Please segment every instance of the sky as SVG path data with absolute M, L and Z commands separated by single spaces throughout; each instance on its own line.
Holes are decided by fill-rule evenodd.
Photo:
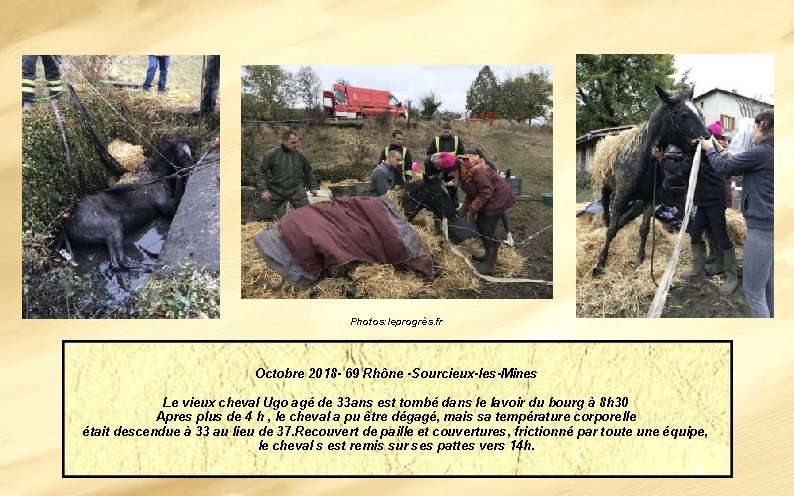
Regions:
M 319 75 L 323 82 L 323 89 L 330 89 L 332 84 L 341 78 L 347 79 L 350 85 L 391 91 L 396 98 L 405 104 L 410 99 L 414 107 L 419 107 L 419 100 L 432 89 L 442 103 L 441 110 L 463 113 L 465 109 L 466 92 L 483 65 L 461 65 L 457 66 L 443 65 L 408 65 L 400 66 L 352 65 L 342 66 L 316 65 L 311 67 Z M 508 74 L 513 75 L 543 68 L 552 77 L 551 66 L 498 66 L 490 65 L 491 69 L 500 81 Z M 282 65 L 283 69 L 296 73 L 300 66 L 294 65 Z
M 774 59 L 773 55 L 743 54 L 732 55 L 724 54 L 681 54 L 675 56 L 675 65 L 677 70 L 676 79 L 679 79 L 682 73 L 689 68 L 689 80 L 695 84 L 695 96 L 700 95 L 716 87 L 728 91 L 736 90 L 741 95 L 774 104 Z

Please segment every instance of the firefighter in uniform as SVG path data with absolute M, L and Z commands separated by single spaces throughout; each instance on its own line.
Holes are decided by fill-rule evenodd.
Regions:
M 451 130 L 451 125 L 445 122 L 442 126 L 441 135 L 435 137 L 428 147 L 427 152 L 427 157 L 424 163 L 426 175 L 441 175 L 450 195 L 457 205 L 457 187 L 448 183 L 452 183 L 452 176 L 447 172 L 435 167 L 431 160 L 431 156 L 436 153 L 447 152 L 457 156 L 465 153 L 465 148 L 462 142 L 457 135 L 452 135 Z
M 35 99 L 36 71 L 36 65 L 39 55 L 24 55 L 22 58 L 22 106 L 25 110 L 31 108 Z M 45 75 L 50 98 L 58 98 L 63 91 L 59 66 L 60 62 L 60 56 L 54 55 L 41 55 L 42 61 L 45 71 Z
M 391 144 L 385 147 L 381 152 L 379 158 L 379 163 L 384 162 L 390 151 L 395 150 L 400 151 L 401 155 L 399 165 L 394 170 L 395 184 L 402 185 L 406 184 L 412 180 L 413 176 L 413 172 L 412 168 L 413 158 L 411 152 L 403 145 L 404 141 L 404 135 L 402 131 L 398 129 L 393 131 L 392 135 Z

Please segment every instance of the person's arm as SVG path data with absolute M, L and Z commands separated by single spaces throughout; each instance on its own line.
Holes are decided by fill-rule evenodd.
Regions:
M 458 135 L 458 147 L 456 153 L 456 155 L 461 155 L 466 153 L 466 151 L 463 142 Z
M 388 180 L 387 175 L 383 173 L 381 169 L 377 169 L 373 172 L 372 181 L 372 189 L 377 196 L 381 196 L 385 194 L 388 190 Z M 390 175 L 391 171 L 388 172 Z
M 477 196 L 472 200 L 470 210 L 471 216 L 476 215 L 489 201 L 493 194 L 493 186 L 487 175 L 486 169 L 478 169 L 473 172 L 472 177 L 472 181 L 475 185 L 477 190 Z
M 308 159 L 305 155 L 301 155 L 303 156 L 303 166 L 304 182 L 307 189 L 314 195 L 317 193 L 318 185 L 311 166 Z
M 257 189 L 260 194 L 268 193 L 268 187 L 271 176 L 274 159 L 274 153 L 271 151 L 265 154 L 262 159 L 259 166 L 256 170 L 256 179 Z
M 713 147 L 707 148 L 709 162 L 716 172 L 725 175 L 737 175 L 759 168 L 766 160 L 766 154 L 768 153 L 763 146 L 755 146 L 740 154 L 722 157 Z
M 412 167 L 413 159 L 412 155 L 409 149 L 406 149 L 405 157 L 404 170 L 407 171 L 412 171 Z
M 380 153 L 377 164 L 379 164 L 384 161 L 385 161 L 386 155 L 385 150 L 386 150 L 385 148 L 381 150 Z

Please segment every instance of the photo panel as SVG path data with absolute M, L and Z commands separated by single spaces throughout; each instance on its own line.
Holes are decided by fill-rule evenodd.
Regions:
M 220 297 L 220 109 L 218 98 L 220 83 L 220 55 L 23 55 L 22 60 L 22 318 L 219 318 Z
M 242 298 L 352 298 L 379 299 L 496 298 L 552 298 L 552 74 L 550 66 L 330 66 L 250 65 L 241 67 L 241 129 Z
M 774 317 L 774 88 L 772 55 L 740 55 L 578 54 L 576 59 L 577 109 L 576 169 L 577 317 Z

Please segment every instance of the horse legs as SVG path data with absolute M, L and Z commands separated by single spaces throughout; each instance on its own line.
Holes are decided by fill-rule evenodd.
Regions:
M 596 266 L 593 268 L 592 273 L 594 277 L 600 277 L 604 272 L 606 262 L 610 245 L 617 233 L 620 227 L 619 222 L 628 206 L 626 201 L 622 197 L 618 196 L 614 201 L 615 211 L 607 230 L 605 243 Z
M 109 254 L 111 269 L 114 271 L 127 270 L 129 269 L 125 262 L 123 246 L 123 232 L 120 221 L 113 227 L 105 239 Z
M 628 209 L 620 218 L 618 225 L 618 230 L 622 229 L 626 225 L 640 215 L 643 211 L 645 204 L 642 200 L 637 200 L 629 205 Z
M 636 258 L 636 263 L 639 267 L 643 262 L 645 257 L 645 249 L 647 237 L 650 230 L 650 225 L 651 215 L 653 211 L 653 207 L 652 202 L 648 202 L 643 211 L 643 218 L 641 226 L 639 230 L 640 236 L 640 242 Z
M 609 227 L 611 221 L 610 214 L 610 202 L 611 190 L 606 187 L 602 187 L 601 198 L 601 202 L 603 210 L 602 218 L 606 227 Z

